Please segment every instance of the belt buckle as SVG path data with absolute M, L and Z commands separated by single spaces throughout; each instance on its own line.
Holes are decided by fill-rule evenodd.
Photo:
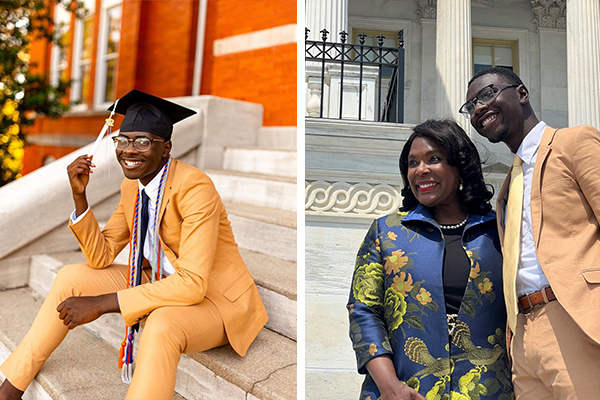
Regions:
M 532 294 L 526 294 L 525 296 L 529 304 L 529 307 L 525 310 L 522 312 L 527 313 L 533 310 L 534 309 L 534 305 L 532 304 L 530 296 Z
M 521 311 L 523 314 L 527 314 L 541 304 L 534 305 L 532 304 L 530 296 L 537 293 L 538 292 L 532 292 L 534 293 L 529 293 L 522 296 L 520 299 L 525 298 L 526 298 L 528 303 L 529 303 L 529 306 L 530 307 L 521 309 Z M 519 303 L 519 308 L 520 306 L 520 301 Z

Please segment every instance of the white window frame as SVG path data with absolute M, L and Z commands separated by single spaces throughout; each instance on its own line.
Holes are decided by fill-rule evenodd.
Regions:
M 73 56 L 71 74 L 71 78 L 72 82 L 70 94 L 70 101 L 72 105 L 70 111 L 74 112 L 85 111 L 88 109 L 88 104 L 72 104 L 80 101 L 81 101 L 79 94 L 81 90 L 81 65 L 82 67 L 81 59 L 83 51 L 83 44 L 85 29 L 85 21 L 90 18 L 95 19 L 95 1 L 84 0 L 85 6 L 89 13 L 84 19 L 76 19 L 73 38 Z M 90 67 L 92 62 L 90 58 Z
M 51 51 L 50 70 L 50 85 L 57 88 L 60 78 L 60 55 L 61 49 L 59 45 L 53 44 Z M 64 24 L 63 29 L 64 30 L 63 34 L 68 34 L 70 30 L 71 20 L 71 13 L 63 8 L 62 5 L 56 4 L 54 11 L 54 17 L 53 19 L 57 24 L 62 22 Z M 63 70 L 68 70 L 68 59 L 67 64 Z
M 529 31 L 526 29 L 515 29 L 499 28 L 476 26 L 472 26 L 472 37 L 484 39 L 496 39 L 513 41 L 517 41 L 518 45 L 518 66 L 519 76 L 526 86 L 529 86 L 530 79 L 529 72 Z
M 123 4 L 122 0 L 103 0 L 101 8 L 99 11 L 99 29 L 98 46 L 96 62 L 96 72 L 94 90 L 94 109 L 99 110 L 104 110 L 112 104 L 112 102 L 104 102 L 107 72 L 106 67 L 106 61 L 108 60 L 105 56 L 107 49 L 108 20 L 107 15 L 108 9 L 118 6 L 122 6 Z M 123 19 L 121 19 L 122 24 Z

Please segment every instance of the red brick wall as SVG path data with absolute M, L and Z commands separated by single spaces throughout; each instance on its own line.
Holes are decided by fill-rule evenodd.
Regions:
M 139 56 L 139 41 L 142 34 L 140 31 L 140 19 L 143 6 L 141 0 L 130 0 L 122 2 L 122 17 L 117 78 L 116 97 L 119 98 L 135 87 L 136 83 L 136 73 L 138 68 Z
M 217 57 L 213 56 L 213 42 L 218 39 L 275 27 L 296 23 L 296 0 L 208 0 L 201 93 L 264 104 L 264 126 L 288 126 L 296 124 L 296 43 Z M 189 96 L 192 92 L 199 1 L 185 0 L 125 0 L 122 4 L 122 22 L 117 83 L 117 97 L 121 96 L 134 88 L 164 97 Z M 37 133 L 61 135 L 89 136 L 91 141 L 99 132 L 108 114 L 90 111 L 84 114 L 72 114 L 57 120 L 41 118 L 26 131 L 32 135 Z M 25 149 L 24 174 L 42 166 L 42 159 L 48 155 L 59 157 L 75 150 L 70 148 L 30 146 Z M 51 45 L 38 41 L 33 41 L 31 47 L 31 60 L 38 63 L 37 71 L 49 74 Z M 97 0 L 94 28 L 94 46 L 91 74 L 95 77 L 100 22 L 101 0 Z M 115 129 L 120 125 L 120 117 L 115 124 Z M 93 78 L 90 90 L 95 91 Z M 91 100 L 88 106 L 91 111 L 93 105 Z M 72 60 L 69 56 L 69 72 Z
M 297 96 L 296 73 L 297 66 L 296 55 L 296 44 L 292 44 L 216 57 L 213 56 L 213 44 L 215 40 L 246 33 L 296 23 L 297 4 L 295 0 L 236 0 L 209 0 L 208 4 L 205 46 L 201 93 L 247 101 L 263 104 L 265 111 L 263 124 L 267 126 L 291 126 L 296 124 L 296 100 Z
M 21 172 L 24 175 L 42 166 L 44 158 L 51 155 L 57 159 L 66 155 L 76 150 L 76 148 L 70 147 L 42 146 L 33 145 L 35 146 L 28 146 L 26 149 L 23 162 L 24 166 Z
M 138 66 L 136 73 L 136 88 L 161 97 L 173 97 L 191 95 L 193 78 L 192 74 L 194 61 L 196 28 L 196 22 L 198 11 L 198 3 L 186 0 L 180 1 L 156 0 L 143 2 L 139 39 Z

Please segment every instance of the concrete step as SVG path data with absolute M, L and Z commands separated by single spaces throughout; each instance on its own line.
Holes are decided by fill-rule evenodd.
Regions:
M 237 386 L 261 399 L 273 399 L 280 400 L 296 398 L 297 351 L 295 342 L 290 340 L 267 329 L 263 329 L 260 333 L 244 358 L 240 357 L 228 346 L 224 346 L 204 352 L 190 354 L 190 358 L 203 365 L 208 366 L 215 373 L 231 382 L 236 382 Z M 229 399 L 230 397 L 224 396 L 220 399 Z
M 296 341 L 297 339 L 297 270 L 296 263 L 283 260 L 267 255 L 241 248 L 240 252 L 256 283 L 260 295 L 269 316 L 266 327 Z
M 218 191 L 225 202 L 245 203 L 289 211 L 296 211 L 297 201 L 297 195 L 296 178 L 280 177 L 270 175 L 256 174 L 250 174 L 230 171 L 216 170 L 205 170 L 204 172 L 212 179 Z
M 107 400 L 124 399 L 128 388 L 121 380 L 119 371 L 116 367 L 118 355 L 113 347 L 85 328 L 78 328 L 72 331 L 47 361 L 36 378 L 35 383 L 28 391 L 26 398 L 37 399 L 83 400 L 88 399 Z M 0 292 L 0 340 L 2 348 L 0 362 L 3 362 L 14 349 L 27 332 L 44 299 L 30 289 L 23 288 Z
M 251 147 L 227 147 L 224 152 L 223 169 L 227 171 L 232 171 L 256 174 L 265 174 L 289 177 L 296 177 L 297 173 L 297 154 L 295 150 L 279 150 Z
M 287 261 L 241 248 L 240 252 L 256 283 L 259 292 L 269 316 L 267 327 L 272 330 L 294 340 L 297 340 L 297 305 L 296 282 L 296 266 L 294 262 Z M 58 253 L 50 255 L 40 255 L 32 256 L 29 285 L 34 291 L 45 297 L 49 291 L 59 270 L 65 265 L 86 262 L 85 258 L 81 252 Z M 127 263 L 127 249 L 125 249 L 117 259 L 117 263 Z
M 253 251 L 270 255 L 288 261 L 296 261 L 297 254 L 296 249 L 297 244 L 296 213 L 279 209 L 250 204 L 226 201 L 226 207 L 232 226 L 235 238 L 240 248 L 245 248 Z
M 297 149 L 297 127 L 293 126 L 287 127 L 283 126 L 274 126 L 270 127 L 261 127 L 258 133 L 257 144 L 259 147 L 276 149 L 295 150 Z
M 244 358 L 237 356 L 229 345 L 202 353 L 183 355 L 178 367 L 178 378 L 173 399 L 232 399 L 236 400 L 255 399 L 283 400 L 296 398 L 296 342 L 267 329 L 263 329 Z M 120 380 L 120 372 L 116 368 L 116 360 L 125 325 L 118 314 L 108 314 L 90 324 L 73 330 L 45 364 L 24 399 L 96 400 L 124 398 L 128 387 Z M 42 302 L 43 298 L 29 288 L 23 288 L 0 292 L 0 351 L 0 363 L 8 356 L 28 330 Z

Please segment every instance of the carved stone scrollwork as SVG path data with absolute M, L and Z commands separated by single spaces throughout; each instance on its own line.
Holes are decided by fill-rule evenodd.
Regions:
M 400 205 L 399 189 L 388 184 L 373 184 L 365 182 L 310 180 L 305 181 L 305 211 L 322 214 L 379 216 L 394 212 Z
M 436 19 L 437 15 L 437 0 L 417 0 L 418 9 L 416 14 L 423 19 Z
M 566 0 L 531 0 L 532 9 L 535 18 L 532 22 L 536 24 L 539 28 L 566 29 Z

